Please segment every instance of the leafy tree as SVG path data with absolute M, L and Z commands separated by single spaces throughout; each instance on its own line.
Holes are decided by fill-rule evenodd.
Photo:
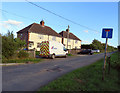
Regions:
M 25 41 L 23 41 L 18 38 L 14 38 L 13 30 L 12 32 L 8 31 L 8 33 L 6 35 L 2 36 L 2 53 L 3 59 L 4 57 L 8 59 L 14 55 L 17 49 L 18 50 L 19 50 L 24 47 L 25 43 Z
M 16 44 L 16 49 L 18 50 L 24 48 L 26 43 L 25 42 L 24 40 L 20 40 L 20 38 L 15 38 L 14 40 Z
M 13 40 L 8 38 L 9 37 L 3 36 L 2 37 L 2 55 L 6 58 L 10 58 L 14 53 L 16 49 L 14 48 L 16 47 L 15 42 L 11 41 Z
M 94 39 L 92 43 L 91 45 L 90 43 L 91 48 L 94 49 L 104 50 L 105 48 L 105 43 L 101 43 L 101 42 L 95 39 Z M 106 49 L 109 51 L 114 51 L 116 49 L 112 46 L 107 45 L 108 48 Z
M 91 45 L 90 45 L 92 49 L 96 49 L 103 50 L 104 47 L 103 46 L 101 42 L 95 39 L 94 39 Z

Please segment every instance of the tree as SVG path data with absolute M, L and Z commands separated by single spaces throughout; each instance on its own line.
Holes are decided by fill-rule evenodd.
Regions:
M 26 43 L 24 40 L 20 40 L 20 38 L 15 38 L 14 40 L 16 44 L 16 49 L 18 50 L 24 48 Z
M 8 31 L 8 33 L 6 35 L 2 36 L 2 56 L 8 59 L 14 55 L 16 51 L 17 50 L 18 50 L 24 47 L 25 43 L 25 41 L 21 40 L 18 38 L 14 38 L 13 30 L 12 32 Z
M 15 42 L 11 41 L 13 40 L 8 38 L 9 37 L 3 36 L 2 37 L 2 55 L 6 58 L 8 59 L 9 58 L 13 55 L 16 49 L 14 48 L 16 47 Z
M 91 45 L 90 45 L 92 49 L 96 49 L 103 50 L 103 47 L 101 42 L 95 39 L 94 39 Z

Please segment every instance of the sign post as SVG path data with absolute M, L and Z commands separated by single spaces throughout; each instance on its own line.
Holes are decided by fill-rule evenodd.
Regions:
M 104 60 L 103 71 L 102 80 L 104 80 L 105 70 L 106 63 L 107 53 L 107 48 L 108 38 L 112 38 L 112 34 L 113 30 L 111 27 L 111 29 L 107 28 L 103 28 L 105 29 L 102 29 L 102 38 L 106 38 L 105 49 Z

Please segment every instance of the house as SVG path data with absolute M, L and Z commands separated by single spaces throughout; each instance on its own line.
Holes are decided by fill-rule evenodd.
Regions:
M 73 34 L 74 33 L 69 32 L 69 25 L 67 30 L 66 28 L 66 31 L 63 31 L 59 33 L 62 37 L 62 44 L 64 44 L 67 49 L 81 49 L 81 41 L 78 37 Z
M 50 27 L 43 25 L 45 24 L 43 20 L 39 23 L 41 24 L 34 23 L 17 32 L 17 38 L 18 36 L 21 40 L 25 40 L 26 42 L 26 46 L 28 50 L 35 49 L 38 51 L 40 50 L 39 46 L 42 41 L 55 41 L 53 40 L 60 42 L 62 41 L 62 38 L 60 34 L 59 34 L 54 30 Z

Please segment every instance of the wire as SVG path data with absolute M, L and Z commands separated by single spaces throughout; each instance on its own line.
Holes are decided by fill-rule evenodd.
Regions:
M 80 24 L 71 20 L 64 17 L 53 12 L 38 5 L 27 0 L 24 0 L 31 4 L 44 10 L 48 12 L 61 18 L 68 21 L 73 23 L 74 24 L 78 25 L 84 28 L 88 28 L 87 29 L 95 32 L 98 33 L 98 31 L 88 27 Z
M 0 9 L 2 11 L 6 13 L 11 14 L 15 16 L 17 16 L 22 18 L 27 19 L 34 21 L 37 21 L 30 18 L 19 15 L 18 15 L 14 13 L 12 13 L 2 9 Z

